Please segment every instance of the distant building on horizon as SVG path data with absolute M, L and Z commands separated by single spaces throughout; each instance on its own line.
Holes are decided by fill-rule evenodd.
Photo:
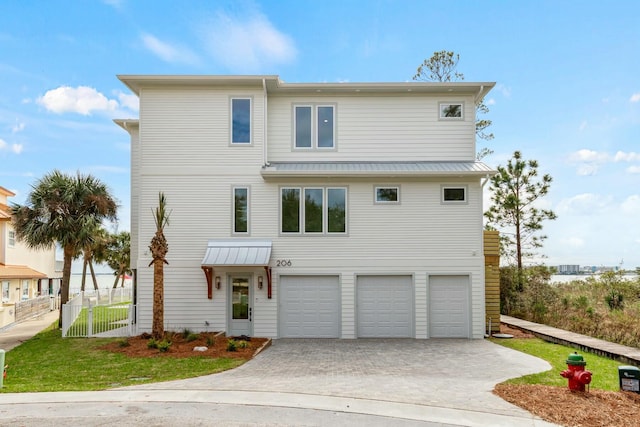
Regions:
M 580 265 L 559 265 L 558 267 L 557 265 L 558 274 L 565 275 L 569 275 L 580 274 Z

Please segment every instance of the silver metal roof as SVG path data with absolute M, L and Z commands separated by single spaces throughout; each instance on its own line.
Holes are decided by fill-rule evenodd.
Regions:
M 419 161 L 417 162 L 273 162 L 262 168 L 261 173 L 264 177 L 303 177 L 326 176 L 364 176 L 368 177 L 389 176 L 481 176 L 492 175 L 497 172 L 485 164 L 477 161 L 459 162 L 447 162 Z
M 272 244 L 271 240 L 230 239 L 223 240 L 209 240 L 208 243 L 206 253 L 201 265 L 212 266 L 265 266 L 269 264 L 271 252 Z

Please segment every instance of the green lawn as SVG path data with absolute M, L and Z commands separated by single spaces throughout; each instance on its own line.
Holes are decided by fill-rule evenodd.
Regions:
M 62 338 L 60 330 L 50 328 L 6 353 L 5 364 L 9 365 L 7 377 L 4 381 L 4 388 L 0 389 L 2 393 L 19 392 L 74 391 L 102 390 L 115 387 L 195 377 L 218 372 L 239 366 L 245 361 L 237 359 L 214 359 L 202 357 L 179 358 L 129 358 L 123 355 L 100 350 L 99 347 L 107 343 L 121 340 L 112 338 Z
M 490 338 L 494 343 L 532 355 L 545 360 L 550 363 L 552 367 L 550 371 L 529 375 L 506 381 L 506 383 L 519 384 L 538 384 L 556 386 L 567 386 L 568 380 L 560 376 L 561 371 L 567 369 L 566 361 L 570 353 L 577 352 L 582 355 L 587 363 L 586 369 L 593 373 L 590 388 L 595 389 L 615 391 L 619 391 L 618 367 L 625 364 L 588 352 L 580 351 L 570 347 L 546 342 L 540 339 L 502 339 Z

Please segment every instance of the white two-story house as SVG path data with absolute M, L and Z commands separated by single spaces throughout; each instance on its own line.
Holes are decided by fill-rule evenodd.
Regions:
M 0 286 L 2 290 L 2 305 L 0 305 L 0 328 L 17 320 L 15 304 L 19 302 L 54 293 L 59 288 L 61 272 L 56 270 L 55 248 L 40 250 L 31 249 L 23 242 L 17 239 L 15 230 L 12 224 L 11 210 L 8 199 L 16 194 L 0 186 Z
M 138 331 L 151 331 L 153 274 L 148 247 L 155 230 L 153 212 L 163 191 L 172 214 L 165 232 L 169 246 L 165 271 L 165 328 L 169 330 L 224 331 L 228 334 L 283 338 L 321 337 L 340 338 L 379 337 L 433 338 L 438 337 L 482 338 L 485 330 L 482 187 L 494 171 L 475 159 L 475 103 L 486 95 L 495 83 L 285 83 L 276 76 L 196 76 L 122 75 L 118 78 L 140 97 L 140 117 L 135 120 L 116 120 L 131 136 L 132 267 L 136 273 Z

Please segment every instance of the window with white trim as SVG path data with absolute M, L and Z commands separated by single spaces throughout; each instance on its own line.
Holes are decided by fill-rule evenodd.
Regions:
M 22 283 L 22 300 L 29 299 L 29 287 L 30 281 L 28 280 L 23 280 Z
M 6 303 L 10 301 L 10 282 L 8 281 L 3 281 L 2 284 L 2 303 Z
M 346 234 L 347 202 L 347 189 L 340 187 L 282 187 L 281 191 L 280 214 L 280 229 L 282 234 Z
M 396 204 L 400 201 L 399 197 L 400 193 L 399 192 L 400 190 L 398 186 L 389 187 L 385 187 L 379 186 L 381 187 L 375 187 L 375 203 L 384 204 Z
M 8 243 L 7 241 L 8 247 L 15 247 L 16 235 L 14 230 L 9 230 L 8 233 Z
M 249 187 L 233 187 L 233 232 L 236 234 L 249 234 Z
M 439 103 L 439 118 L 445 120 L 464 120 L 464 107 L 463 103 Z
M 331 149 L 335 148 L 335 105 L 294 105 L 294 147 L 297 149 Z
M 251 98 L 231 98 L 231 144 L 251 144 Z
M 467 197 L 467 186 L 442 186 L 441 189 L 442 199 L 442 203 L 462 204 L 468 202 Z

